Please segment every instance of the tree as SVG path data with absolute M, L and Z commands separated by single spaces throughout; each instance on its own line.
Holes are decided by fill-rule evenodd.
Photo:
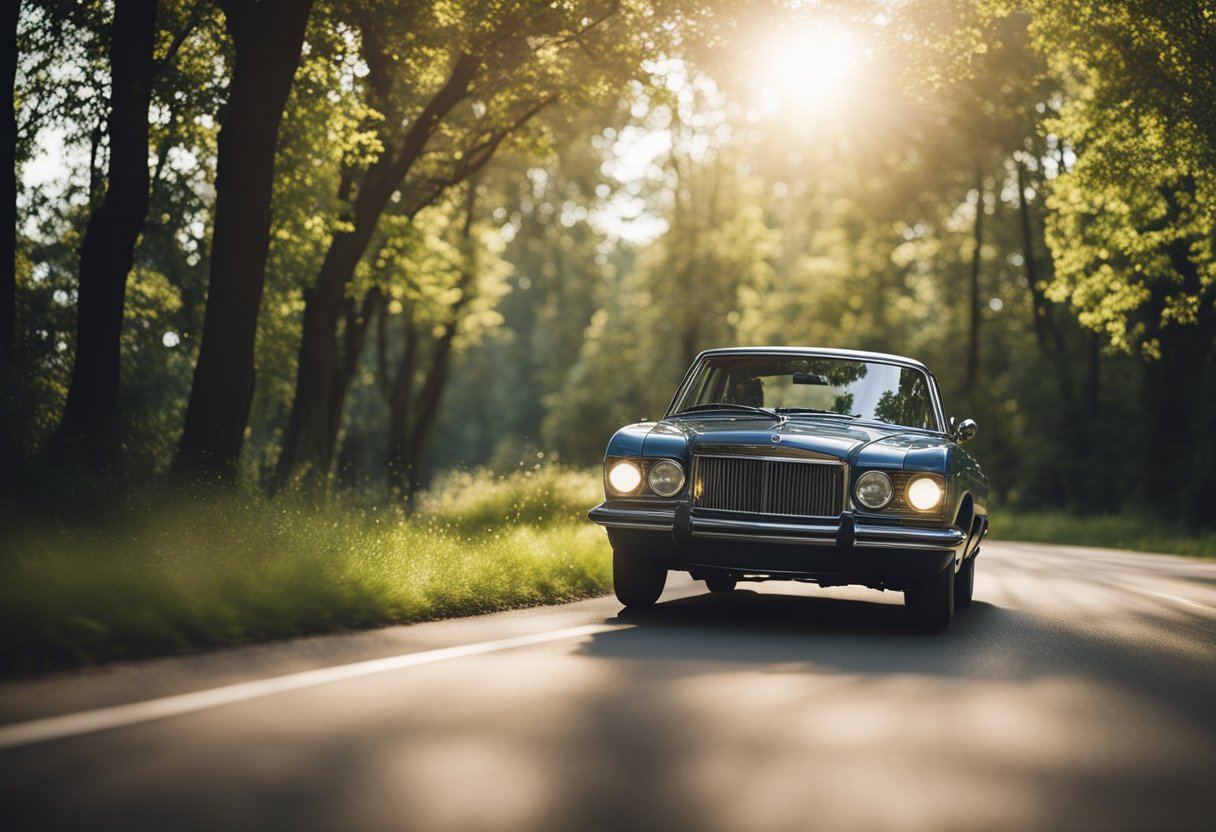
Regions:
M 367 72 L 368 99 L 382 116 L 376 130 L 382 151 L 369 163 L 346 171 L 339 191 L 350 203 L 342 226 L 336 229 L 314 285 L 306 291 L 303 333 L 298 364 L 296 392 L 278 470 L 279 483 L 301 477 L 314 484 L 325 481 L 331 466 L 350 382 L 348 373 L 358 362 L 343 354 L 343 344 L 361 347 L 364 339 L 342 334 L 344 322 L 365 327 L 367 321 L 349 313 L 348 287 L 390 201 L 399 199 L 409 217 L 482 168 L 507 138 L 516 134 L 540 112 L 563 96 L 574 101 L 590 99 L 604 92 L 607 82 L 635 73 L 643 56 L 663 42 L 652 15 L 615 2 L 544 6 L 522 3 L 476 5 L 477 15 L 467 9 L 466 28 L 453 25 L 441 6 L 424 12 L 406 6 L 406 18 L 356 16 Z M 434 65 L 445 67 L 444 76 L 417 78 L 422 55 L 432 76 Z M 400 48 L 394 36 L 412 49 Z
M 481 294 L 500 291 L 502 271 L 486 261 L 477 233 L 478 182 L 472 179 L 465 187 L 462 205 L 452 205 L 454 215 L 442 234 L 430 234 L 422 257 L 416 256 L 399 303 L 403 345 L 397 350 L 396 366 L 391 366 L 387 340 L 390 316 L 388 306 L 382 307 L 377 352 L 380 383 L 389 407 L 387 469 L 389 493 L 412 505 L 422 485 L 425 455 L 448 384 L 459 335 L 474 314 Z M 488 299 L 492 304 L 499 299 L 493 296 Z M 494 323 L 501 320 L 495 313 Z
M 1 51 L 9 55 L 0 67 L 0 86 L 4 91 L 3 123 L 0 127 L 0 202 L 3 208 L 0 217 L 3 239 L 0 243 L 0 260 L 3 264 L 3 273 L 0 277 L 0 379 L 7 379 L 11 372 L 16 334 L 16 205 L 18 189 L 16 171 L 17 115 L 14 91 L 18 56 L 17 36 L 20 2 L 9 2 L 0 13 L 0 21 L 4 47 Z
M 312 0 L 267 0 L 257 4 L 219 0 L 235 50 L 229 98 L 219 137 L 210 277 L 201 344 L 176 461 L 177 468 L 184 473 L 235 479 L 254 389 L 254 343 L 268 251 L 276 139 L 285 104 L 298 63 Z
M 1032 39 L 1064 81 L 1065 101 L 1049 127 L 1070 159 L 1050 184 L 1047 234 L 1054 261 L 1054 278 L 1047 290 L 1048 298 L 1074 306 L 1082 324 L 1108 338 L 1113 348 L 1140 355 L 1145 361 L 1142 393 L 1154 442 L 1145 445 L 1143 494 L 1161 509 L 1193 522 L 1211 518 L 1208 508 L 1216 495 L 1216 406 L 1216 236 L 1216 112 L 1210 104 L 1216 95 L 1216 6 L 1211 2 L 1175 3 L 1164 0 L 1134 0 L 1128 3 L 1030 2 Z M 1159 465 L 1161 457 L 1179 460 L 1177 468 Z
M 127 281 L 134 257 L 134 248 L 147 211 L 149 193 L 148 142 L 148 110 L 155 72 L 154 49 L 158 0 L 121 0 L 116 4 L 111 39 L 111 102 L 108 122 L 109 160 L 103 195 L 92 213 L 80 249 L 76 350 L 69 395 L 54 443 L 97 465 L 104 465 L 112 451 L 118 408 L 120 365 L 120 338 Z

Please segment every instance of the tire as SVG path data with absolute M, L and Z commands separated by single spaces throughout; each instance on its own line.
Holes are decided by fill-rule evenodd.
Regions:
M 711 575 L 704 580 L 711 593 L 728 593 L 734 590 L 737 584 L 737 579 L 729 575 Z
M 941 631 L 950 625 L 953 616 L 955 577 L 952 567 L 949 566 L 939 574 L 923 580 L 916 586 L 905 590 L 905 604 L 908 608 L 913 625 L 918 629 L 924 631 Z
M 959 572 L 954 577 L 954 603 L 956 608 L 968 607 L 971 603 L 973 596 L 975 565 L 976 558 L 973 556 L 965 560 Z
M 613 584 L 616 597 L 626 608 L 637 608 L 651 606 L 657 601 L 665 585 L 668 570 L 651 558 L 634 553 L 613 550 Z

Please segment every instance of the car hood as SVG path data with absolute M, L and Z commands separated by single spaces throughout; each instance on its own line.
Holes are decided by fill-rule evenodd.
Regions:
M 830 417 L 798 416 L 778 423 L 764 417 L 698 418 L 679 418 L 630 426 L 618 433 L 609 449 L 610 455 L 678 458 L 688 461 L 694 453 L 708 451 L 715 447 L 744 446 L 773 449 L 775 453 L 809 452 L 837 458 L 849 464 L 891 468 L 910 467 L 925 470 L 941 469 L 945 452 L 953 443 L 942 435 L 890 425 Z

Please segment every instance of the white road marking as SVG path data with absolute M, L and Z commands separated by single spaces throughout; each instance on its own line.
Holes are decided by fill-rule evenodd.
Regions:
M 186 714 L 272 695 L 374 674 L 556 641 L 588 636 L 621 629 L 620 625 L 601 624 L 576 627 L 536 634 L 406 654 L 301 672 L 156 699 L 41 719 L 0 727 L 0 750 L 13 748 Z

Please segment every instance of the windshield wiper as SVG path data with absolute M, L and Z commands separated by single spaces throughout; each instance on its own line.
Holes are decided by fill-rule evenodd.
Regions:
M 764 415 L 776 421 L 783 421 L 782 417 L 776 412 L 767 408 L 735 403 L 707 403 L 686 408 L 673 415 L 677 416 L 702 411 L 723 410 L 755 413 Z
M 779 407 L 774 410 L 779 414 L 811 414 L 837 416 L 850 419 L 860 418 L 860 414 L 850 414 L 827 410 L 803 407 Z

